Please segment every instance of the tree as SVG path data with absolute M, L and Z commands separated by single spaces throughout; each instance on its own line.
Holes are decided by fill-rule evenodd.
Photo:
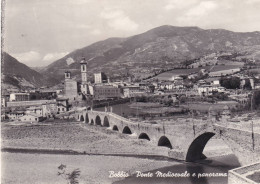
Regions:
M 244 89 L 248 89 L 251 90 L 252 88 L 251 84 L 249 79 L 246 79 L 245 82 Z
M 78 169 L 73 170 L 70 174 L 70 172 L 66 172 L 66 165 L 61 164 L 58 168 L 59 172 L 58 170 L 58 176 L 60 176 L 64 178 L 64 179 L 68 181 L 69 184 L 79 184 L 78 179 L 78 178 L 80 175 L 80 170 Z
M 260 109 L 260 90 L 256 90 L 258 91 L 254 91 L 252 98 L 252 102 L 251 100 L 252 104 L 251 104 L 253 108 L 254 109 Z
M 240 86 L 240 79 L 237 77 L 228 77 L 230 78 L 226 77 L 221 77 L 220 82 L 221 86 L 222 86 L 228 89 L 238 89 Z

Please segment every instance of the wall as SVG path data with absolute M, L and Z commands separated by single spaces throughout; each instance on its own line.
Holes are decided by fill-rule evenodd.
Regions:
M 7 107 L 27 106 L 34 106 L 41 105 L 45 103 L 57 102 L 54 100 L 36 100 L 34 101 L 29 101 L 13 102 L 7 102 Z
M 238 158 L 241 164 L 243 165 L 255 162 L 259 160 L 260 162 L 260 134 L 255 134 L 255 146 L 253 150 L 252 137 L 251 132 L 236 129 L 228 128 L 224 126 L 216 124 L 213 120 L 194 120 L 190 119 L 176 120 L 172 122 L 166 122 L 163 124 L 155 124 L 140 122 L 134 122 L 115 114 L 108 112 L 89 111 L 87 112 L 83 112 L 84 120 L 87 113 L 90 123 L 92 119 L 96 124 L 96 117 L 99 116 L 101 120 L 101 124 L 103 125 L 105 116 L 107 118 L 111 128 L 115 125 L 118 127 L 120 133 L 122 133 L 124 127 L 128 126 L 133 134 L 138 138 L 141 133 L 145 133 L 149 136 L 151 143 L 157 145 L 161 137 L 164 136 L 168 138 L 170 142 L 173 149 L 169 149 L 169 156 L 176 159 L 185 160 L 188 153 L 191 155 L 195 155 L 193 159 L 202 158 L 199 156 L 203 156 L 203 150 L 208 140 L 215 136 L 222 138 L 231 149 Z
M 75 99 L 73 98 L 77 97 L 78 93 L 78 88 L 77 83 L 76 81 L 71 79 L 67 79 L 66 81 L 65 79 L 65 96 L 70 99 Z
M 251 173 L 260 169 L 260 163 L 256 163 L 251 165 L 250 165 L 234 169 L 229 171 L 228 174 L 228 184 L 257 184 L 256 182 L 252 181 L 253 180 L 247 178 L 246 175 L 250 173 L 251 175 Z

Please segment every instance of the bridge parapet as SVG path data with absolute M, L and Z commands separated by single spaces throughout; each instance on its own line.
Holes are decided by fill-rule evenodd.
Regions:
M 165 146 L 169 148 L 169 156 L 175 158 L 190 161 L 192 161 L 203 158 L 203 150 L 209 140 L 214 136 L 223 139 L 225 143 L 229 146 L 242 164 L 247 164 L 260 160 L 260 134 L 255 133 L 254 135 L 248 131 L 227 127 L 225 122 L 220 124 L 213 120 L 182 120 L 180 121 L 176 120 L 169 122 L 157 124 L 141 122 L 135 122 L 111 112 L 106 112 L 94 111 L 82 111 L 80 115 L 84 120 L 85 122 L 89 123 L 93 122 L 92 124 L 110 127 L 112 130 L 116 130 L 122 133 L 136 135 L 137 138 L 146 139 L 159 146 Z M 79 119 L 82 121 L 82 118 Z

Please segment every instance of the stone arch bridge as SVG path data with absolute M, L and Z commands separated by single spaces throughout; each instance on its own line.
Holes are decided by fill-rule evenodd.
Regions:
M 104 112 L 89 110 L 85 110 L 76 113 L 77 119 L 86 123 L 99 126 L 109 127 L 114 131 L 118 131 L 119 133 L 130 134 L 135 134 L 138 139 L 146 139 L 154 144 L 158 146 L 165 146 L 170 148 L 168 153 L 169 157 L 181 160 L 193 161 L 205 158 L 203 151 L 205 146 L 210 139 L 214 136 L 221 138 L 231 149 L 242 165 L 252 163 L 260 160 L 260 134 L 256 133 L 252 134 L 252 132 L 227 127 L 225 123 L 220 123 L 220 124 L 212 119 L 206 120 L 193 120 L 191 119 L 179 120 L 173 123 L 166 122 L 162 124 L 156 124 L 140 122 L 135 122 L 120 116 L 111 112 Z

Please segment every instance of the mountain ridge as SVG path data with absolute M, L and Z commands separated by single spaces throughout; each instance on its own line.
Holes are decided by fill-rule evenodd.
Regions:
M 89 73 L 90 77 L 94 73 L 104 71 L 113 77 L 124 75 L 126 73 L 134 73 L 136 68 L 142 69 L 153 68 L 164 68 L 166 63 L 170 67 L 177 66 L 183 61 L 200 57 L 206 54 L 221 52 L 244 52 L 245 48 L 260 45 L 260 31 L 248 32 L 235 32 L 223 29 L 202 29 L 198 27 L 181 27 L 166 25 L 158 27 L 154 28 L 143 33 L 125 38 L 114 37 L 94 43 L 88 46 L 73 51 L 64 57 L 52 63 L 45 68 L 41 73 L 50 75 L 59 81 L 63 81 L 63 74 L 65 70 L 71 70 L 73 75 L 79 75 L 80 61 L 83 56 L 88 62 Z
M 29 87 L 33 88 L 37 87 L 41 87 L 45 85 L 51 84 L 53 80 L 51 80 L 24 64 L 20 62 L 9 54 L 7 52 L 3 52 L 2 55 L 2 83 L 14 86 L 18 88 Z

